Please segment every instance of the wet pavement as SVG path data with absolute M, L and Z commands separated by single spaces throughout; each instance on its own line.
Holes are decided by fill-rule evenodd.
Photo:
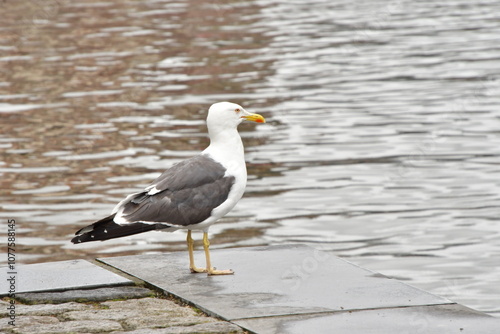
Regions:
M 491 334 L 500 326 L 500 319 L 477 311 L 358 266 L 325 252 L 303 245 L 250 247 L 216 250 L 212 254 L 219 264 L 234 269 L 235 275 L 208 276 L 204 273 L 194 274 L 190 272 L 185 252 L 101 258 L 102 267 L 83 261 L 62 261 L 19 266 L 18 271 L 31 284 L 19 284 L 15 297 L 14 328 L 5 321 L 0 327 L 8 332 L 23 333 L 109 332 L 116 333 L 209 333 L 242 332 L 241 328 L 254 333 L 345 333 L 444 333 L 467 332 Z M 56 279 L 46 276 L 48 270 L 60 276 Z M 2 306 L 12 305 L 10 300 L 0 300 Z M 133 282 L 117 274 L 130 276 Z M 205 317 L 199 310 L 213 317 Z M 197 252 L 196 258 L 204 254 Z
M 433 295 L 377 273 L 361 268 L 325 252 L 310 247 L 298 245 L 257 247 L 218 250 L 212 254 L 221 267 L 234 269 L 235 274 L 226 276 L 208 276 L 204 274 L 191 274 L 187 268 L 186 252 L 109 258 L 101 259 L 104 263 L 144 281 L 168 294 L 179 298 L 213 316 L 230 321 L 256 333 L 376 333 L 449 333 L 469 332 L 474 333 L 493 333 L 500 325 L 500 319 L 472 310 L 441 297 Z
M 215 101 L 231 100 L 267 117 L 267 126 L 243 125 L 240 129 L 246 145 L 249 179 L 246 196 L 227 218 L 211 228 L 213 248 L 305 243 L 474 308 L 496 314 L 500 294 L 499 165 L 500 9 L 498 1 L 465 2 L 460 0 L 432 1 L 291 1 L 198 2 L 194 1 L 77 1 L 55 0 L 43 2 L 3 1 L 0 7 L 0 220 L 16 219 L 17 263 L 30 263 L 185 250 L 184 234 L 151 233 L 103 243 L 72 245 L 69 241 L 75 230 L 107 214 L 122 197 L 144 186 L 170 165 L 203 149 L 208 144 L 204 122 L 208 106 Z
M 87 261 L 83 260 L 72 260 L 68 261 L 63 261 L 25 265 L 18 266 L 13 270 L 4 267 L 0 269 L 0 274 L 3 277 L 14 277 L 14 285 L 13 294 L 20 294 L 28 292 L 43 292 L 68 290 L 77 288 L 82 289 L 126 285 L 132 285 L 133 281 L 111 272 Z M 0 284 L 0 298 L 9 295 L 9 281 L 3 279 Z
M 105 258 L 98 260 L 121 271 L 138 278 L 167 292 L 192 303 L 198 308 L 227 320 L 330 312 L 346 310 L 355 310 L 423 305 L 453 304 L 448 300 L 411 287 L 394 280 L 389 280 L 382 275 L 363 269 L 327 253 L 306 246 L 288 245 L 217 250 L 212 256 L 220 268 L 231 268 L 236 274 L 227 276 L 211 276 L 190 274 L 185 252 L 176 252 L 165 254 Z

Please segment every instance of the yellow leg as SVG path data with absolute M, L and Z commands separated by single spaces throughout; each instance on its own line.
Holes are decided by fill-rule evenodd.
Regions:
M 204 231 L 203 238 L 203 242 L 205 253 L 206 259 L 206 263 L 207 271 L 208 275 L 228 275 L 233 274 L 235 273 L 231 270 L 217 270 L 211 266 L 210 256 L 209 249 L 210 243 L 208 237 L 208 233 Z
M 193 252 L 194 248 L 194 242 L 191 236 L 191 230 L 188 230 L 187 237 L 187 242 L 189 254 L 190 264 L 190 271 L 193 273 L 205 273 L 208 271 L 204 268 L 197 268 L 194 263 L 194 256 Z

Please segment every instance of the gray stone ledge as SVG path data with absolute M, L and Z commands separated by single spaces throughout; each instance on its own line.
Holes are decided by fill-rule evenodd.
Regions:
M 17 299 L 24 303 L 33 304 L 53 304 L 64 303 L 72 301 L 83 302 L 97 302 L 115 299 L 143 298 L 154 295 L 151 290 L 144 288 L 132 286 L 125 286 L 121 287 L 116 287 L 80 290 L 71 290 L 60 292 L 25 293 L 16 295 L 16 299 Z

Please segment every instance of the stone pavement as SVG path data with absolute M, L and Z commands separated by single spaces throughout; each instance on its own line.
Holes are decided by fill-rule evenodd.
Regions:
M 10 326 L 3 320 L 0 325 L 0 332 L 5 333 L 39 334 L 46 333 L 149 333 L 153 334 L 174 333 L 243 333 L 238 326 L 206 316 L 191 307 L 180 305 L 171 300 L 152 297 L 147 298 L 110 301 L 95 303 L 85 303 L 69 302 L 56 304 L 16 305 L 16 327 Z M 0 306 L 4 311 L 7 305 L 6 301 L 1 301 Z
M 43 263 L 16 266 L 15 272 L 16 280 L 16 293 L 44 291 L 57 291 L 80 288 L 89 288 L 113 286 L 133 284 L 130 280 L 84 260 L 72 260 L 66 261 Z M 7 280 L 0 279 L 0 296 L 6 295 L 4 292 L 9 290 Z M 10 271 L 6 268 L 0 268 L 0 277 L 8 277 Z
M 6 311 L 10 304 L 10 299 L 5 293 L 7 286 L 2 282 L 0 293 L 4 298 L 0 302 L 0 333 L 40 334 L 45 333 L 132 333 L 136 334 L 191 333 L 244 333 L 239 327 L 228 322 L 209 317 L 198 310 L 172 298 L 167 298 L 161 293 L 142 287 L 136 286 L 133 281 L 86 261 L 78 260 L 18 266 L 16 277 L 18 281 L 16 290 L 15 317 L 15 326 L 8 325 L 10 320 Z M 8 270 L 3 267 L 0 271 L 0 277 L 6 277 Z
M 316 333 L 356 334 L 375 333 L 393 334 L 410 333 L 462 333 L 487 334 L 500 333 L 500 319 L 470 309 L 461 305 L 360 267 L 325 252 L 301 245 L 223 249 L 212 252 L 212 261 L 222 269 L 233 269 L 236 275 L 210 277 L 186 274 L 187 256 L 185 252 L 153 255 L 128 256 L 102 259 L 101 261 L 142 280 L 197 307 L 208 314 L 224 319 L 254 333 L 283 333 L 287 334 Z
M 5 296 L 0 303 L 1 315 L 0 332 L 5 333 L 240 333 L 246 331 L 265 334 L 334 333 L 338 334 L 377 333 L 391 334 L 412 333 L 459 333 L 492 334 L 500 331 L 500 319 L 476 311 L 347 262 L 330 254 L 306 246 L 291 245 L 287 246 L 257 247 L 214 250 L 211 258 L 219 268 L 235 270 L 235 276 L 211 276 L 189 273 L 187 252 L 130 256 L 100 259 L 108 270 L 86 261 L 66 261 L 43 264 L 19 266 L 16 300 L 16 327 L 8 325 L 7 309 L 10 299 Z M 197 252 L 197 263 L 203 263 L 203 252 Z M 0 296 L 5 294 L 6 285 L 1 285 Z M 0 277 L 8 275 L 4 267 L 0 272 Z M 114 273 L 117 269 L 124 275 Z

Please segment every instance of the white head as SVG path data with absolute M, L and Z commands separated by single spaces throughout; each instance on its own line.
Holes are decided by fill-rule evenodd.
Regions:
M 261 123 L 265 123 L 265 119 L 261 115 L 249 113 L 237 104 L 229 102 L 220 102 L 212 105 L 209 110 L 207 120 L 207 125 L 209 132 L 216 131 L 222 131 L 228 129 L 235 130 L 240 123 L 246 120 Z

